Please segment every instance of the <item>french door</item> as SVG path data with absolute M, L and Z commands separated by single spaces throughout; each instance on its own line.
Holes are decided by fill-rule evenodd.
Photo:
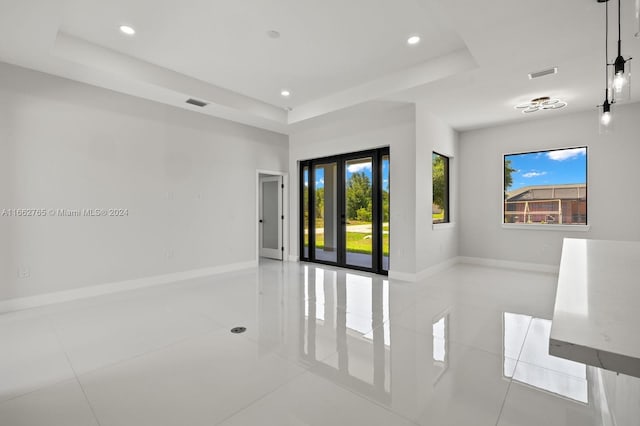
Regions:
M 389 148 L 372 150 L 304 161 L 300 163 L 300 198 L 301 202 L 300 221 L 300 246 L 301 260 L 328 264 L 386 274 L 389 268 L 389 199 L 390 194 L 389 169 Z

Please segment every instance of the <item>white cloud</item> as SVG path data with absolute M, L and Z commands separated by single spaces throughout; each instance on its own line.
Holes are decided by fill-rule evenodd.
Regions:
M 562 161 L 575 158 L 582 155 L 582 156 L 586 155 L 586 148 L 575 148 L 571 149 L 568 149 L 548 152 L 547 155 L 548 158 L 555 161 Z
M 347 169 L 350 173 L 354 173 L 359 172 L 363 170 L 371 170 L 371 164 L 372 163 L 369 162 L 365 163 L 360 163 L 349 165 Z
M 522 177 L 527 178 L 532 178 L 546 175 L 548 173 L 546 172 L 540 172 L 533 171 L 522 174 Z

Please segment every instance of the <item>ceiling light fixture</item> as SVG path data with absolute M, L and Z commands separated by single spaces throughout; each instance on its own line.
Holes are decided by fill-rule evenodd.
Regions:
M 613 99 L 609 102 L 609 75 L 608 71 L 609 67 L 608 60 L 608 2 L 610 0 L 596 0 L 601 3 L 606 2 L 605 9 L 605 99 L 602 105 L 599 105 L 598 108 L 602 108 L 599 117 L 599 132 L 602 134 L 612 132 L 612 122 L 611 105 L 616 101 Z
M 414 45 L 418 44 L 421 40 L 420 36 L 416 35 L 413 35 L 407 39 L 407 43 L 410 45 Z
M 548 110 L 559 109 L 563 108 L 567 106 L 567 102 L 561 100 L 556 98 L 553 99 L 547 96 L 546 96 L 533 99 L 529 102 L 521 104 L 515 106 L 515 109 L 522 110 L 522 113 L 526 114 L 536 112 L 540 110 Z
M 281 96 L 285 97 L 289 97 L 291 95 L 290 91 L 289 91 L 285 89 L 281 91 Z
M 630 98 L 630 89 L 631 67 L 630 62 L 632 58 L 624 59 L 621 53 L 621 0 L 618 0 L 618 40 L 617 45 L 618 49 L 617 51 L 618 55 L 612 65 L 614 66 L 613 86 L 615 99 L 618 101 L 627 100 Z
M 121 25 L 119 28 L 121 32 L 127 35 L 131 36 L 135 34 L 136 33 L 135 29 L 130 26 L 126 25 Z

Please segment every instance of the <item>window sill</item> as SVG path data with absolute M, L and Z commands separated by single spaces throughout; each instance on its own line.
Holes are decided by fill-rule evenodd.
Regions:
M 586 232 L 590 230 L 590 225 L 569 225 L 535 224 L 504 224 L 503 222 L 502 227 L 503 229 L 538 230 L 569 231 L 582 232 Z
M 434 230 L 438 230 L 451 229 L 455 228 L 455 222 L 450 222 L 448 223 L 444 223 L 432 224 L 432 229 Z

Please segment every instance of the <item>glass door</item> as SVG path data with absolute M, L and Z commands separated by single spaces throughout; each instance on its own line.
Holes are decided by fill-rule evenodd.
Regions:
M 382 236 L 382 268 L 385 272 L 389 270 L 389 250 L 390 246 L 389 242 L 390 230 L 390 159 L 388 154 L 382 156 L 381 165 L 381 173 L 382 177 L 381 182 L 381 194 L 380 198 L 382 206 L 382 226 L 381 230 Z
M 304 161 L 300 165 L 300 260 L 330 264 L 385 274 L 389 268 L 389 210 L 390 206 L 389 177 L 389 148 L 383 148 L 364 152 Z
M 345 237 L 344 244 L 346 265 L 369 269 L 373 268 L 373 253 L 374 249 L 373 228 L 373 213 L 374 209 L 373 188 L 373 157 L 363 157 L 345 161 L 344 173 L 344 199 L 345 213 L 342 217 L 345 228 Z
M 338 231 L 339 227 L 338 218 L 337 173 L 337 162 L 320 163 L 313 166 L 313 203 L 311 210 L 313 213 L 313 219 L 311 225 L 314 229 L 314 235 L 313 248 L 315 259 L 326 262 L 338 262 Z

